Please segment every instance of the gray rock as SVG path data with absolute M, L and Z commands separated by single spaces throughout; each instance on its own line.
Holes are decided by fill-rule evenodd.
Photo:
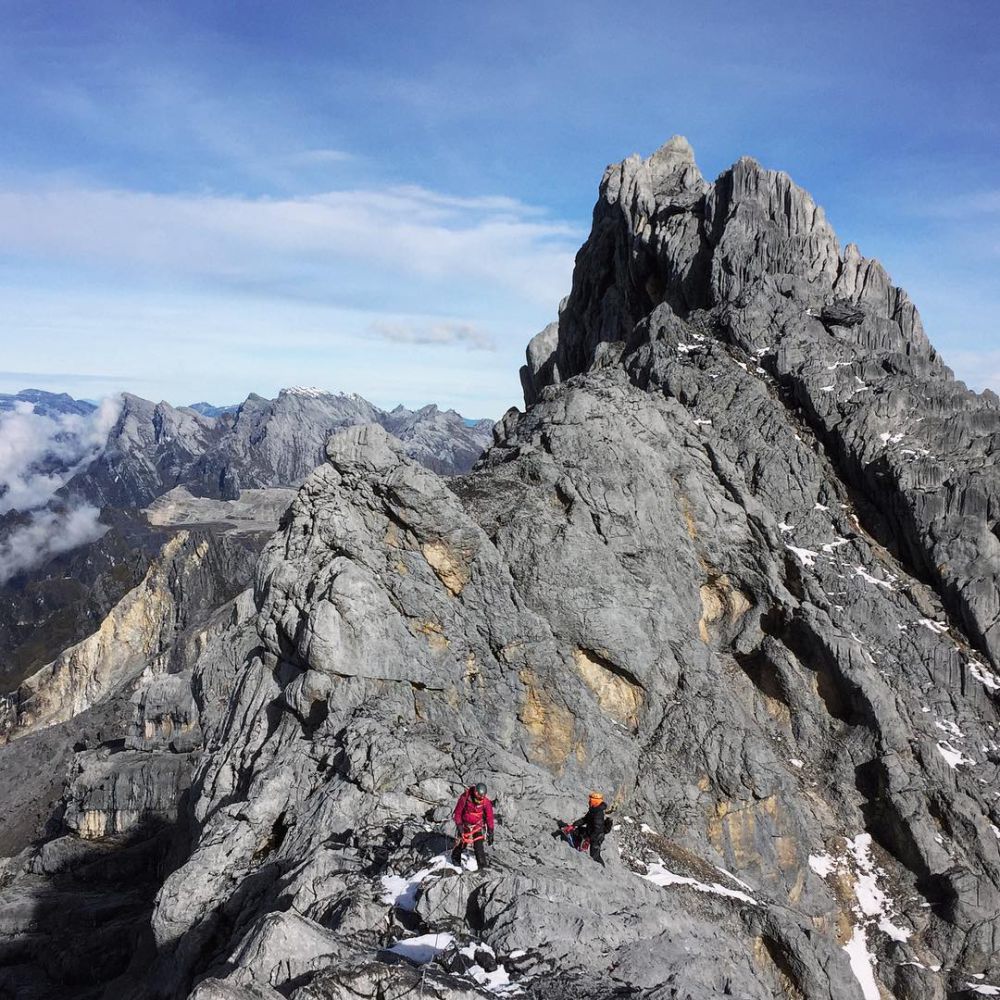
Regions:
M 992 609 L 997 565 L 991 529 L 996 401 L 956 385 L 927 342 L 914 309 L 877 264 L 839 246 L 820 209 L 786 177 L 743 159 L 711 185 L 702 180 L 687 142 L 676 138 L 647 160 L 634 157 L 608 169 L 557 331 L 533 342 L 524 374 L 527 412 L 509 411 L 494 430 L 494 445 L 469 475 L 445 480 L 408 457 L 402 444 L 377 426 L 352 426 L 329 439 L 325 463 L 308 476 L 257 565 L 253 588 L 213 617 L 199 643 L 179 646 L 174 663 L 190 670 L 204 746 L 152 910 L 146 950 L 116 982 L 117 995 L 154 998 L 338 997 L 473 996 L 507 978 L 525 993 L 588 999 L 636 991 L 652 998 L 946 996 L 1000 981 L 1000 818 L 994 793 L 1000 757 Z M 485 779 L 498 809 L 497 836 L 486 871 L 452 870 L 450 810 L 461 789 Z M 30 850 L 5 873 L 12 940 L 24 941 L 26 908 L 76 856 L 65 846 Z M 558 838 L 558 826 L 582 814 L 589 788 L 602 789 L 616 818 L 602 868 Z M 103 784 L 81 777 L 67 798 L 67 814 L 99 798 L 105 811 L 139 793 L 122 767 Z M 178 690 L 145 696 L 173 717 L 185 700 Z M 96 755 L 94 769 L 140 758 Z M 183 755 L 153 751 L 147 769 Z
M 146 753 L 126 750 L 115 753 L 104 749 L 78 754 L 76 758 L 77 773 L 68 789 L 64 825 L 82 838 L 101 839 L 113 835 L 125 834 L 147 825 L 159 825 L 174 822 L 183 793 L 190 783 L 190 765 L 185 756 L 168 753 Z

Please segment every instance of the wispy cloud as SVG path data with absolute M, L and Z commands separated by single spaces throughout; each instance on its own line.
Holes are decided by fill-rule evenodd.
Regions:
M 371 324 L 368 329 L 374 335 L 391 342 L 424 345 L 438 345 L 461 344 L 471 349 L 494 351 L 496 346 L 494 339 L 489 332 L 472 324 L 457 322 L 442 322 L 427 324 L 419 324 L 400 322 L 379 321 Z
M 307 149 L 280 157 L 278 162 L 285 163 L 294 166 L 298 165 L 309 166 L 324 166 L 342 163 L 352 160 L 353 155 L 343 150 L 335 149 Z
M 574 251 L 582 233 L 514 199 L 498 197 L 460 198 L 414 186 L 378 189 L 353 189 L 295 198 L 258 198 L 84 189 L 40 191 L 10 190 L 0 192 L 0 240 L 7 254 L 48 262 L 74 263 L 91 271 L 103 268 L 211 285 L 257 287 L 327 302 L 343 293 L 348 272 L 378 268 L 388 289 L 393 274 L 428 283 L 472 283 L 551 305 L 568 289 Z
M 82 506 L 65 510 L 46 510 L 34 513 L 27 522 L 12 527 L 0 540 L 0 586 L 18 573 L 44 563 L 55 556 L 100 538 L 109 528 L 99 522 L 99 511 L 93 506 Z
M 914 209 L 916 213 L 927 217 L 953 220 L 960 219 L 971 221 L 983 221 L 982 216 L 1000 215 L 1000 189 L 962 193 L 914 203 Z
M 140 383 L 147 380 L 138 376 L 69 372 L 33 372 L 0 370 L 0 380 L 13 381 L 21 388 L 32 388 L 40 384 L 47 384 L 64 385 L 69 382 L 122 382 L 130 384 Z

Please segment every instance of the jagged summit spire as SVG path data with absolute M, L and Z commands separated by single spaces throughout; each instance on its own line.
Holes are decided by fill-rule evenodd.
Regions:
M 685 136 L 675 134 L 649 157 L 651 163 L 691 166 L 696 167 L 694 150 Z

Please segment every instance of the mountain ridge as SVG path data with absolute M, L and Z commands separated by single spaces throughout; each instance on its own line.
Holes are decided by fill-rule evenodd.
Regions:
M 73 965 L 47 945 L 77 928 L 76 949 L 106 959 L 88 985 L 138 1000 L 367 1000 L 424 990 L 443 1000 L 492 995 L 703 997 L 959 1000 L 1000 990 L 1000 811 L 994 790 L 1000 764 L 1000 677 L 996 672 L 995 401 L 956 384 L 924 336 L 916 310 L 879 265 L 840 245 L 809 194 L 745 157 L 708 185 L 685 141 L 675 137 L 653 155 L 609 166 L 560 317 L 527 346 L 524 411 L 508 410 L 471 473 L 446 479 L 418 464 L 380 424 L 353 425 L 334 434 L 256 562 L 253 587 L 231 600 L 171 659 L 179 684 L 151 669 L 119 751 L 106 741 L 79 754 L 62 797 L 67 816 L 55 835 L 4 864 L 8 913 L 48 906 L 59 888 L 65 914 L 39 937 L 30 920 L 12 920 L 3 946 L 18 960 L 0 983 L 45 987 Z M 448 865 L 454 797 L 473 781 L 486 780 L 501 818 L 489 869 L 457 871 Z M 551 835 L 581 810 L 589 788 L 601 789 L 617 817 L 600 866 Z M 121 866 L 154 857 L 131 901 L 132 951 L 113 950 L 92 908 L 124 906 L 103 850 Z M 48 728 L 10 744 L 23 756 Z M 90 896 L 74 872 L 87 857 Z

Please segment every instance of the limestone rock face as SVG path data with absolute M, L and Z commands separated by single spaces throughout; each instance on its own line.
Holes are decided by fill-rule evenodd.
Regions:
M 109 849 L 107 834 L 145 810 L 167 824 L 172 775 L 179 797 L 167 851 L 130 913 L 140 913 L 129 959 L 118 955 L 88 985 L 138 1000 L 340 1000 L 429 994 L 447 1000 L 486 995 L 703 997 L 941 1000 L 1000 987 L 1000 813 L 995 792 L 1000 753 L 995 637 L 994 435 L 997 401 L 956 384 L 928 344 L 915 310 L 878 264 L 840 246 L 818 207 L 786 177 L 744 159 L 708 185 L 686 142 L 675 138 L 651 157 L 609 167 L 560 321 L 532 342 L 523 374 L 528 409 L 509 411 L 493 431 L 494 444 L 469 475 L 445 479 L 418 463 L 381 426 L 352 426 L 332 436 L 256 564 L 253 591 L 237 596 L 173 653 L 174 678 L 148 682 L 128 703 L 128 747 L 84 752 L 64 795 L 60 834 L 4 863 L 0 939 L 19 963 L 0 986 L 60 981 L 32 944 L 31 900 L 47 900 L 74 851 Z M 450 865 L 452 805 L 467 784 L 486 781 L 499 818 L 488 869 Z M 559 826 L 583 814 L 589 789 L 603 790 L 615 819 L 600 866 L 558 837 Z M 187 791 L 177 733 L 195 722 L 202 742 Z M 106 884 L 83 912 L 118 899 Z
M 703 183 L 682 141 L 674 140 L 646 161 L 633 157 L 606 171 L 592 233 L 579 255 L 571 294 L 560 316 L 557 341 L 548 368 L 529 357 L 530 391 L 586 371 L 614 344 L 620 344 L 631 379 L 644 388 L 661 388 L 676 367 L 664 352 L 703 353 L 720 343 L 818 437 L 844 485 L 858 495 L 866 527 L 919 578 L 933 585 L 972 643 L 996 667 L 1000 658 L 1000 592 L 995 581 L 1000 544 L 993 529 L 1000 503 L 1000 484 L 993 456 L 1000 426 L 1000 402 L 992 392 L 977 396 L 955 381 L 927 339 L 915 307 L 877 261 L 865 259 L 853 244 L 842 250 L 820 207 L 787 177 L 744 157 L 709 186 Z
M 239 590 L 250 573 L 258 548 L 233 536 L 182 530 L 169 537 L 139 586 L 128 592 L 92 635 L 61 653 L 54 661 L 24 681 L 8 699 L 7 725 L 1 735 L 6 739 L 19 737 L 30 730 L 63 722 L 97 704 L 143 674 L 167 673 L 172 669 L 171 653 L 178 636 L 214 611 L 216 606 Z

